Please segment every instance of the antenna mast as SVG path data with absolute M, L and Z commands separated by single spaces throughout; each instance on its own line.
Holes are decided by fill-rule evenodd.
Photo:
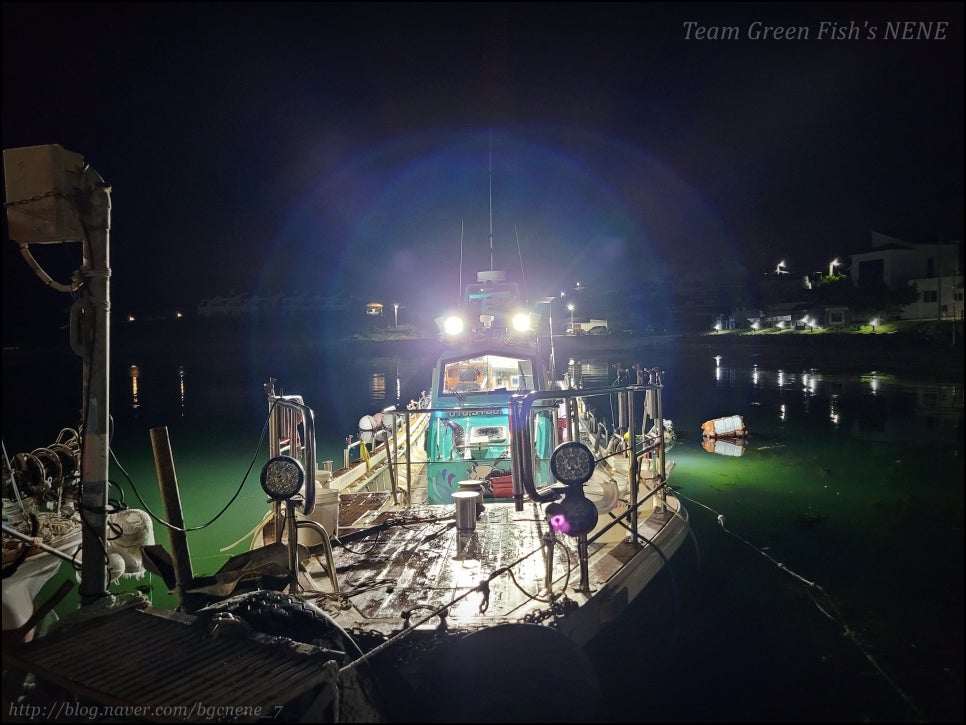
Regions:
M 520 258 L 521 276 L 523 285 L 524 297 L 527 303 L 529 303 L 529 298 L 526 284 L 525 271 L 519 237 L 516 225 L 514 225 L 514 229 L 518 250 L 519 260 Z
M 493 250 L 493 233 L 492 210 L 492 145 L 491 138 L 490 136 L 489 153 L 489 234 L 490 256 L 490 270 L 494 271 Z

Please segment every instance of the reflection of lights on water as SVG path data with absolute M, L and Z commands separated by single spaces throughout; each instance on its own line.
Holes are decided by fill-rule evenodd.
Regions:
M 135 365 L 130 365 L 129 372 L 131 380 L 131 401 L 132 399 L 131 408 L 139 408 L 139 393 L 138 382 L 140 374 L 139 366 Z
M 815 394 L 817 382 L 815 377 L 807 374 L 803 374 L 802 378 L 803 386 L 803 390 L 811 395 Z
M 873 374 L 870 379 L 869 383 L 870 383 L 871 392 L 876 395 L 879 388 L 879 381 L 877 377 Z
M 370 400 L 375 401 L 384 401 L 386 398 L 386 379 L 384 373 L 373 373 L 370 377 L 369 391 L 370 393 Z
M 178 370 L 179 382 L 179 397 L 182 416 L 184 415 L 185 397 L 185 373 L 184 366 L 179 366 Z
M 827 395 L 830 399 L 828 411 L 829 420 L 836 426 L 840 423 L 840 396 L 838 392 L 841 388 L 834 381 L 826 378 L 817 367 L 800 372 L 788 372 L 781 369 L 775 370 L 775 381 L 779 392 L 783 394 L 785 386 L 791 386 L 791 390 L 801 390 L 802 395 L 800 404 L 797 398 L 792 404 L 800 406 L 805 413 L 809 413 L 813 398 L 817 401 L 822 391 L 818 390 L 823 379 L 828 385 Z M 752 363 L 750 379 L 755 387 L 767 386 L 769 370 L 762 370 L 757 363 Z M 715 381 L 721 383 L 724 379 L 722 369 L 728 372 L 727 381 L 733 385 L 736 379 L 736 369 L 717 364 L 715 370 Z M 879 389 L 880 378 L 873 372 L 870 377 L 863 377 L 871 386 L 873 393 Z M 779 421 L 786 422 L 789 411 L 785 402 L 779 402 L 778 413 Z M 716 363 L 720 363 L 722 356 L 714 356 Z M 752 405 L 760 404 L 753 401 Z

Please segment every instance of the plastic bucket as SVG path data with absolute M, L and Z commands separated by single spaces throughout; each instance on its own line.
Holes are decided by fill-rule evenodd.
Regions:
M 316 494 L 315 509 L 312 514 L 311 518 L 323 526 L 330 537 L 338 536 L 339 508 L 339 491 L 317 485 Z

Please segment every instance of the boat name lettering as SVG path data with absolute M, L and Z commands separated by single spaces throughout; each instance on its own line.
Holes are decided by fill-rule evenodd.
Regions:
M 505 409 L 497 408 L 493 408 L 491 409 L 474 410 L 466 409 L 459 409 L 459 412 L 446 416 L 452 418 L 465 418 L 479 416 L 508 415 L 508 413 Z

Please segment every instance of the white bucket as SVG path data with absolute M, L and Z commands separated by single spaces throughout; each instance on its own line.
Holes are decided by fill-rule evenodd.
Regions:
M 324 483 L 317 480 L 315 492 L 315 506 L 311 514 L 299 518 L 313 521 L 321 525 L 326 531 L 330 538 L 338 535 L 339 504 L 339 493 L 337 489 L 332 489 L 327 486 L 328 478 L 323 476 Z M 313 546 L 321 543 L 322 539 L 316 530 L 302 526 L 298 531 L 298 538 L 300 543 L 306 546 Z
M 316 493 L 315 509 L 311 517 L 323 526 L 330 537 L 338 536 L 339 506 L 339 491 L 316 484 Z

